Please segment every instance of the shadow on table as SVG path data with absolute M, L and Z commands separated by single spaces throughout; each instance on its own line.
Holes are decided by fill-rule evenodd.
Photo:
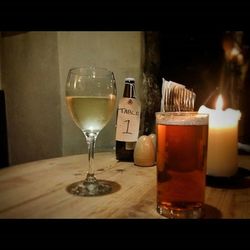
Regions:
M 239 189 L 250 188 L 250 178 L 249 180 L 250 174 L 250 170 L 239 167 L 237 172 L 234 176 L 230 177 L 218 177 L 206 175 L 206 185 L 211 187 L 227 189 Z
M 222 214 L 220 210 L 215 207 L 211 206 L 207 204 L 205 204 L 204 207 L 204 217 L 202 218 L 207 219 L 217 219 L 222 218 Z

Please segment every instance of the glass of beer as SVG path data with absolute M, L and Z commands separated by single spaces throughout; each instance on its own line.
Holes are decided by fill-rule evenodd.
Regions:
M 157 153 L 157 212 L 162 215 L 168 218 L 182 218 L 186 219 L 197 218 L 201 218 L 204 216 L 203 211 L 205 196 L 206 174 L 207 140 L 208 142 L 208 114 L 204 114 L 196 112 L 156 112 L 156 119 Z

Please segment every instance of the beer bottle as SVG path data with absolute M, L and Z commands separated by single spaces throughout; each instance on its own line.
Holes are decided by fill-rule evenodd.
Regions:
M 133 162 L 133 156 L 135 145 L 139 135 L 140 118 L 141 108 L 140 102 L 136 99 L 135 86 L 135 78 L 125 78 L 125 85 L 124 89 L 123 98 L 120 99 L 117 112 L 116 133 L 116 159 L 122 161 L 128 161 Z

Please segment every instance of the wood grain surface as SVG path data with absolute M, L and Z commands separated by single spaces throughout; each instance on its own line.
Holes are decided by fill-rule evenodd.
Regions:
M 87 168 L 87 155 L 78 155 L 44 160 L 8 167 L 0 170 L 0 218 L 164 218 L 156 212 L 156 166 L 150 167 L 140 167 L 128 162 L 117 162 L 114 153 L 97 153 L 95 162 L 96 176 L 99 179 L 105 179 L 116 182 L 120 185 L 120 189 L 111 194 L 95 197 L 80 197 L 69 194 L 66 190 L 67 186 L 84 178 Z M 213 186 L 206 186 L 206 193 L 205 218 L 250 218 L 250 179 L 246 178 L 238 184 L 240 185 L 219 187 Z M 250 156 L 239 156 L 239 166 L 243 168 L 250 169 Z

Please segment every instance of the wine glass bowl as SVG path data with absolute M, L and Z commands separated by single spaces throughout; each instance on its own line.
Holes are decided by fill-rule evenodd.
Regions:
M 94 67 L 90 67 L 79 67 L 70 69 L 68 75 L 66 83 L 66 102 L 72 119 L 81 130 L 85 136 L 88 147 L 88 171 L 85 180 L 71 185 L 69 186 L 68 191 L 73 194 L 81 196 L 94 196 L 106 194 L 112 192 L 112 182 L 103 180 L 96 180 L 94 172 L 94 157 L 96 140 L 99 133 L 110 120 L 115 109 L 116 97 L 116 85 L 114 73 L 104 68 Z

